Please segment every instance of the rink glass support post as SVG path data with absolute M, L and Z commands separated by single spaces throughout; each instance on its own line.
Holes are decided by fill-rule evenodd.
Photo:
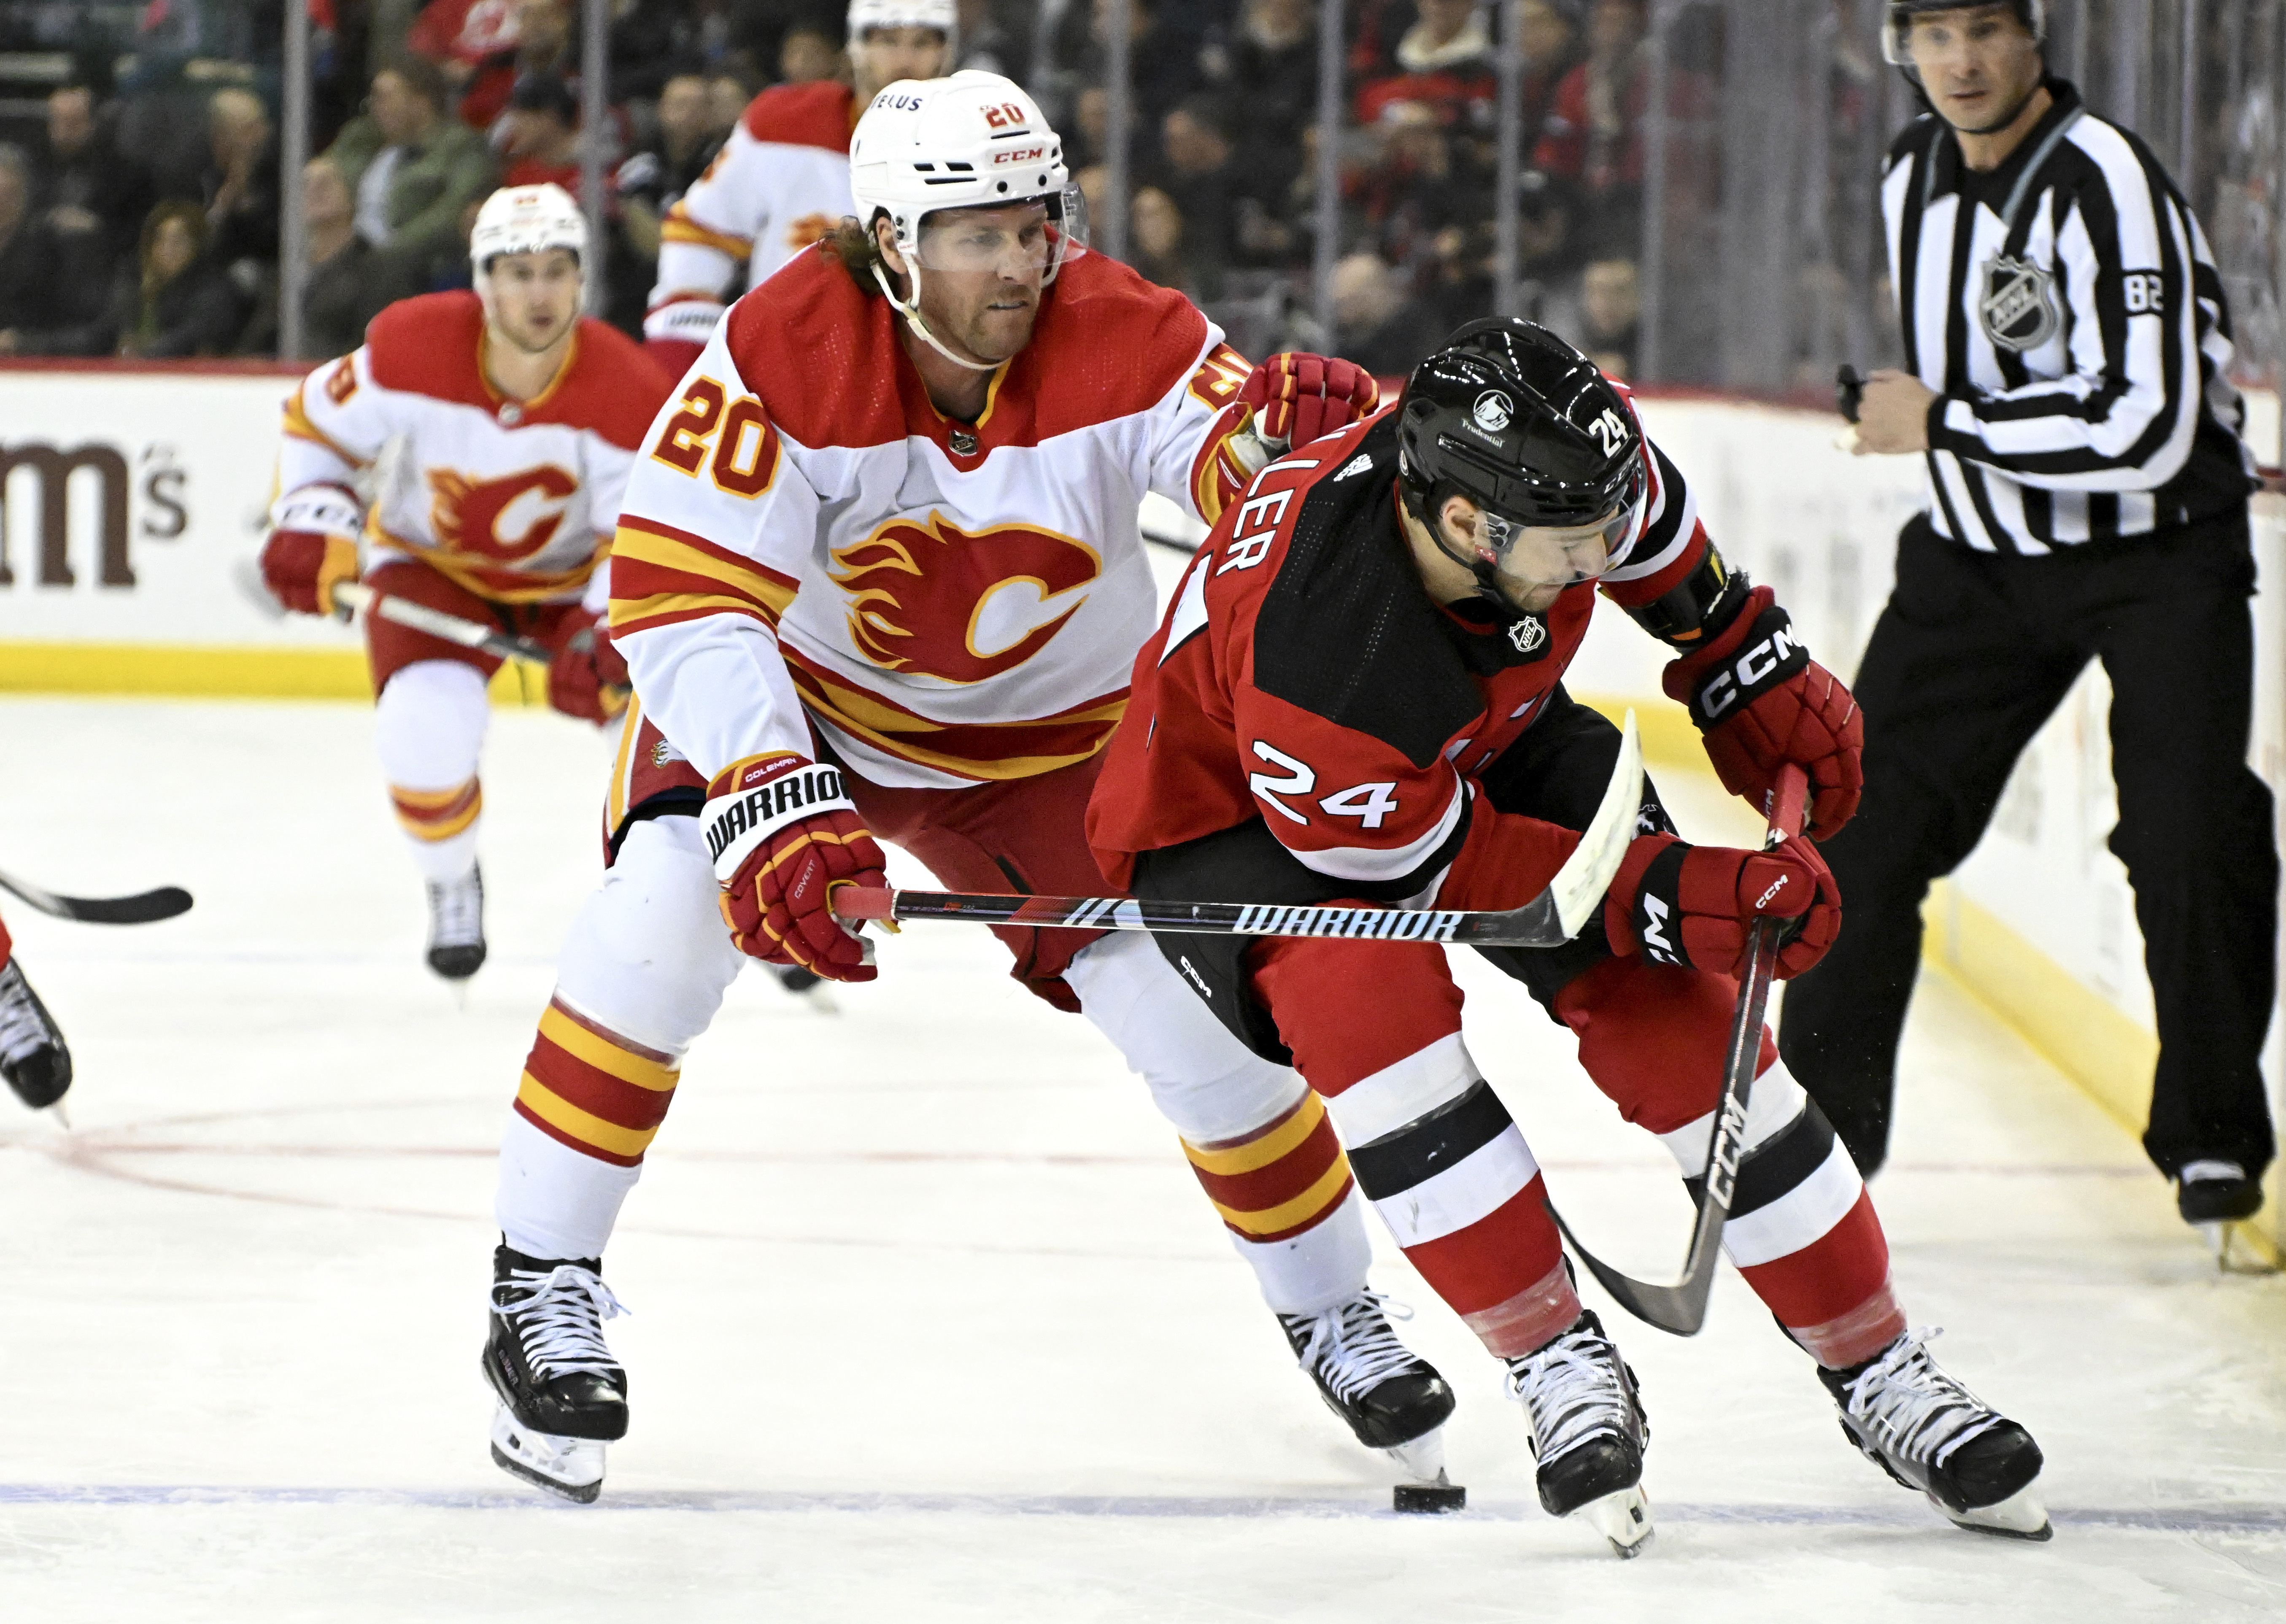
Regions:
M 1520 190 L 1523 164 L 1523 88 L 1525 67 L 1522 31 L 1523 0 L 1503 0 L 1500 7 L 1500 33 L 1495 217 L 1495 313 L 1506 319 L 1520 315 Z
M 1643 119 L 1644 177 L 1638 280 L 1639 297 L 1636 383 L 1650 382 L 1660 377 L 1666 271 L 1666 205 L 1669 137 L 1669 36 L 1676 9 L 1667 0 L 1653 0 L 1650 14 L 1648 86 Z
M 589 247 L 585 272 L 587 312 L 600 317 L 609 303 L 607 268 L 610 255 L 603 164 L 609 143 L 608 43 L 611 0 L 582 0 L 583 37 L 581 72 L 580 205 L 587 221 Z
M 311 81 L 311 36 L 310 0 L 289 0 L 284 8 L 284 59 L 280 140 L 280 233 L 278 292 L 279 354 L 282 359 L 299 359 L 303 345 L 303 296 L 308 270 L 302 176 L 310 156 Z
M 1319 0 L 1319 75 L 1316 122 L 1319 137 L 1316 155 L 1312 308 L 1321 334 L 1317 343 L 1327 353 L 1334 353 L 1337 345 L 1333 294 L 1334 273 L 1340 252 L 1340 162 L 1344 113 L 1344 0 Z
M 1130 159 L 1133 121 L 1131 65 L 1131 0 L 1106 0 L 1103 17 L 1106 34 L 1106 213 L 1101 240 L 1103 251 L 1115 259 L 1125 260 L 1131 215 Z

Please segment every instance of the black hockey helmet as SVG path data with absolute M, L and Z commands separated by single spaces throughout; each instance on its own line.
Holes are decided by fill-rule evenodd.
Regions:
M 1520 608 L 1501 582 L 1504 572 L 1560 585 L 1540 572 L 1514 569 L 1525 556 L 1536 556 L 1576 582 L 1597 574 L 1633 524 L 1646 485 L 1643 439 L 1631 411 L 1609 381 L 1581 352 L 1546 329 L 1519 318 L 1470 321 L 1412 372 L 1398 408 L 1399 487 L 1407 508 L 1447 555 L 1474 572 L 1482 595 L 1512 610 Z M 1472 556 L 1455 552 L 1435 516 L 1447 497 L 1457 493 L 1482 510 L 1486 530 Z
M 1464 326 L 1410 374 L 1399 408 L 1399 473 L 1419 518 L 1430 522 L 1422 507 L 1446 486 L 1515 525 L 1570 528 L 1597 523 L 1636 501 L 1643 481 L 1642 437 L 1618 391 L 1581 352 L 1544 328 L 1520 319 L 1481 319 Z

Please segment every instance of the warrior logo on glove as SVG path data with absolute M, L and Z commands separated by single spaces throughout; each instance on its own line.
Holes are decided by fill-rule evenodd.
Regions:
M 724 888 L 720 909 L 739 950 L 773 963 L 797 965 L 835 981 L 869 981 L 877 976 L 865 943 L 839 923 L 832 910 L 832 893 L 846 882 L 872 888 L 886 885 L 885 857 L 847 797 L 840 771 L 790 753 L 779 753 L 735 763 L 713 781 L 700 819 L 718 879 Z

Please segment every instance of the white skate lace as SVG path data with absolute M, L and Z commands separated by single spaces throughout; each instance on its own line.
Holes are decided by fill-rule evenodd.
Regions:
M 535 1376 L 543 1379 L 568 1374 L 616 1375 L 619 1370 L 602 1334 L 601 1322 L 630 1313 L 595 1273 L 574 1265 L 559 1263 L 549 1273 L 512 1270 L 509 1278 L 494 1283 L 489 1297 L 491 1310 L 514 1321 L 527 1363 Z
M 1544 1465 L 1604 1433 L 1635 1434 L 1634 1413 L 1616 1348 L 1594 1330 L 1582 1327 L 1568 1332 L 1542 1350 L 1509 1363 L 1506 1383 L 1508 1398 L 1525 1403 L 1533 1429 L 1535 1457 Z
M 32 997 L 29 987 L 12 958 L 0 967 L 0 1060 L 12 1063 L 54 1041 L 52 1031 Z
M 1299 1352 L 1299 1360 L 1342 1403 L 1353 1403 L 1384 1380 L 1415 1369 L 1417 1359 L 1397 1337 L 1388 1320 L 1410 1320 L 1410 1307 L 1370 1289 L 1315 1316 L 1281 1315 L 1281 1321 L 1294 1330 L 1307 1323 L 1308 1336 Z
M 1850 1415 L 1884 1448 L 1899 1457 L 1941 1467 L 1962 1446 L 2001 1423 L 2003 1419 L 1933 1361 L 1925 1344 L 1942 1334 L 1942 1327 L 1909 1330 L 1844 1387 Z
M 471 946 L 483 940 L 482 916 L 483 893 L 480 871 L 473 869 L 466 877 L 449 882 L 431 882 L 428 887 L 430 913 L 430 945 L 440 947 Z

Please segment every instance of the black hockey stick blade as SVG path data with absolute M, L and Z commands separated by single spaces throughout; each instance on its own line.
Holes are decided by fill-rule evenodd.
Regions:
M 1720 1253 L 1721 1236 L 1735 1192 L 1750 1092 L 1756 1068 L 1782 926 L 1777 919 L 1755 923 L 1749 932 L 1746 966 L 1725 1052 L 1723 1086 L 1710 1140 L 1703 1187 L 1682 1279 L 1669 1286 L 1635 1280 L 1596 1257 L 1578 1239 L 1550 1201 L 1548 1209 L 1573 1254 L 1622 1309 L 1638 1320 L 1680 1336 L 1694 1336 L 1703 1327 Z M 1782 769 L 1764 843 L 1767 850 L 1801 829 L 1807 781 L 1799 768 Z
M 59 895 L 0 873 L 0 886 L 43 913 L 80 922 L 116 925 L 134 925 L 160 921 L 183 914 L 193 907 L 192 895 L 179 887 L 164 887 L 132 895 L 110 898 L 82 898 Z

